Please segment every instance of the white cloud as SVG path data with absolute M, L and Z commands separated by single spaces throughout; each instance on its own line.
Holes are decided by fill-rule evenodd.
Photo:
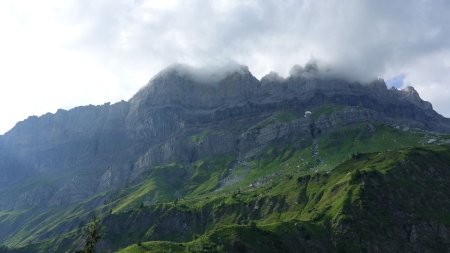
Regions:
M 286 76 L 293 64 L 303 64 L 313 57 L 357 78 L 381 76 L 387 79 L 404 74 L 406 83 L 411 83 L 416 86 L 423 98 L 431 101 L 437 110 L 445 115 L 450 116 L 449 82 L 450 16 L 446 13 L 450 6 L 450 2 L 443 0 L 415 0 L 406 2 L 398 0 L 363 1 L 355 0 L 331 0 L 327 1 L 301 0 L 278 1 L 274 0 L 172 0 L 168 1 L 150 0 L 46 0 L 40 1 L 24 0 L 0 1 L 0 71 L 0 133 L 5 131 L 29 115 L 55 111 L 59 108 L 68 108 L 79 105 L 127 99 L 162 68 L 174 62 L 178 62 L 201 66 L 233 61 L 247 65 L 258 78 L 272 70 Z

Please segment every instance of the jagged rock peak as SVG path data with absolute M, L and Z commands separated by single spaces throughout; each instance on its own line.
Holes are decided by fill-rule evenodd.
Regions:
M 376 90 L 383 91 L 387 91 L 388 89 L 386 84 L 384 80 L 385 79 L 379 78 L 377 79 L 372 81 L 367 84 L 370 87 Z
M 418 93 L 414 88 L 415 87 L 409 86 L 406 87 L 401 90 L 401 91 L 405 96 L 410 97 L 416 99 L 420 98 L 419 94 Z
M 405 99 L 426 110 L 432 110 L 433 108 L 431 103 L 427 101 L 422 100 L 418 92 L 411 86 L 406 86 L 408 87 L 403 88 L 400 92 L 404 98 Z
M 281 82 L 285 79 L 276 72 L 272 71 L 270 73 L 266 75 L 261 78 L 261 82 L 262 84 L 270 82 Z

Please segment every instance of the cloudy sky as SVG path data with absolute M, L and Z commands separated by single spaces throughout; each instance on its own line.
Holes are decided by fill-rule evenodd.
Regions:
M 398 87 L 411 83 L 425 99 L 431 101 L 438 112 L 450 117 L 450 14 L 450 1 L 442 0 L 366 0 L 298 0 L 294 1 L 270 0 L 147 0 L 1 0 L 0 8 L 0 134 L 6 131 L 28 116 L 54 112 L 59 108 L 69 109 L 77 105 L 98 104 L 128 99 L 156 73 L 167 65 L 177 62 L 197 66 L 226 64 L 230 62 L 237 62 L 248 66 L 254 75 L 259 78 L 273 69 L 286 76 L 293 64 L 303 64 L 312 59 L 328 64 L 357 78 L 381 77 Z

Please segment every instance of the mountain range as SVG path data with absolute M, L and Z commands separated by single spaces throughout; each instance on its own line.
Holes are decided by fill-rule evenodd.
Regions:
M 365 83 L 323 73 L 313 63 L 303 67 L 295 66 L 287 78 L 271 73 L 257 80 L 244 65 L 207 74 L 186 65 L 173 65 L 160 72 L 129 100 L 111 104 L 83 106 L 28 118 L 0 137 L 0 244 L 5 252 L 73 252 L 84 249 L 88 236 L 85 228 L 93 224 L 99 227 L 99 239 L 95 246 L 95 252 L 450 252 L 450 120 L 435 112 L 429 102 L 423 101 L 413 86 L 402 89 L 388 88 L 382 78 Z

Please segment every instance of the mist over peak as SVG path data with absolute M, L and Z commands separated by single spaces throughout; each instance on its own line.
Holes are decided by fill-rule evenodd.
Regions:
M 243 75 L 248 75 L 255 77 L 254 73 L 245 65 L 234 62 L 225 63 L 207 64 L 192 65 L 181 63 L 177 63 L 169 65 L 151 78 L 148 85 L 152 85 L 156 80 L 163 78 L 178 78 L 200 84 L 217 85 L 226 78 L 234 74 Z M 345 71 L 346 67 L 332 65 L 316 59 L 311 59 L 304 64 L 305 65 L 296 64 L 291 67 L 288 75 L 284 77 L 274 70 L 262 76 L 259 80 L 272 81 L 282 81 L 291 78 L 318 79 L 339 79 L 351 82 L 359 82 L 363 84 L 372 82 L 380 78 L 373 76 L 360 75 L 356 73 L 352 73 Z
M 289 73 L 290 76 L 295 77 L 299 76 L 308 77 L 314 77 L 318 75 L 319 75 L 319 67 L 317 61 L 309 61 L 303 66 L 301 66 L 297 64 L 292 67 Z M 322 72 L 322 69 L 320 69 L 320 72 Z
M 261 83 L 263 84 L 269 82 L 281 82 L 286 79 L 280 75 L 278 72 L 272 71 L 270 72 L 261 78 Z
M 214 65 L 210 65 L 194 66 L 180 63 L 172 64 L 167 67 L 154 76 L 150 81 L 151 84 L 153 80 L 163 77 L 172 76 L 177 76 L 184 79 L 190 80 L 196 83 L 203 84 L 209 84 L 214 85 L 218 83 L 228 76 L 234 73 L 243 74 L 250 74 L 249 70 L 247 66 L 242 65 L 232 62 L 234 63 L 223 63 Z

